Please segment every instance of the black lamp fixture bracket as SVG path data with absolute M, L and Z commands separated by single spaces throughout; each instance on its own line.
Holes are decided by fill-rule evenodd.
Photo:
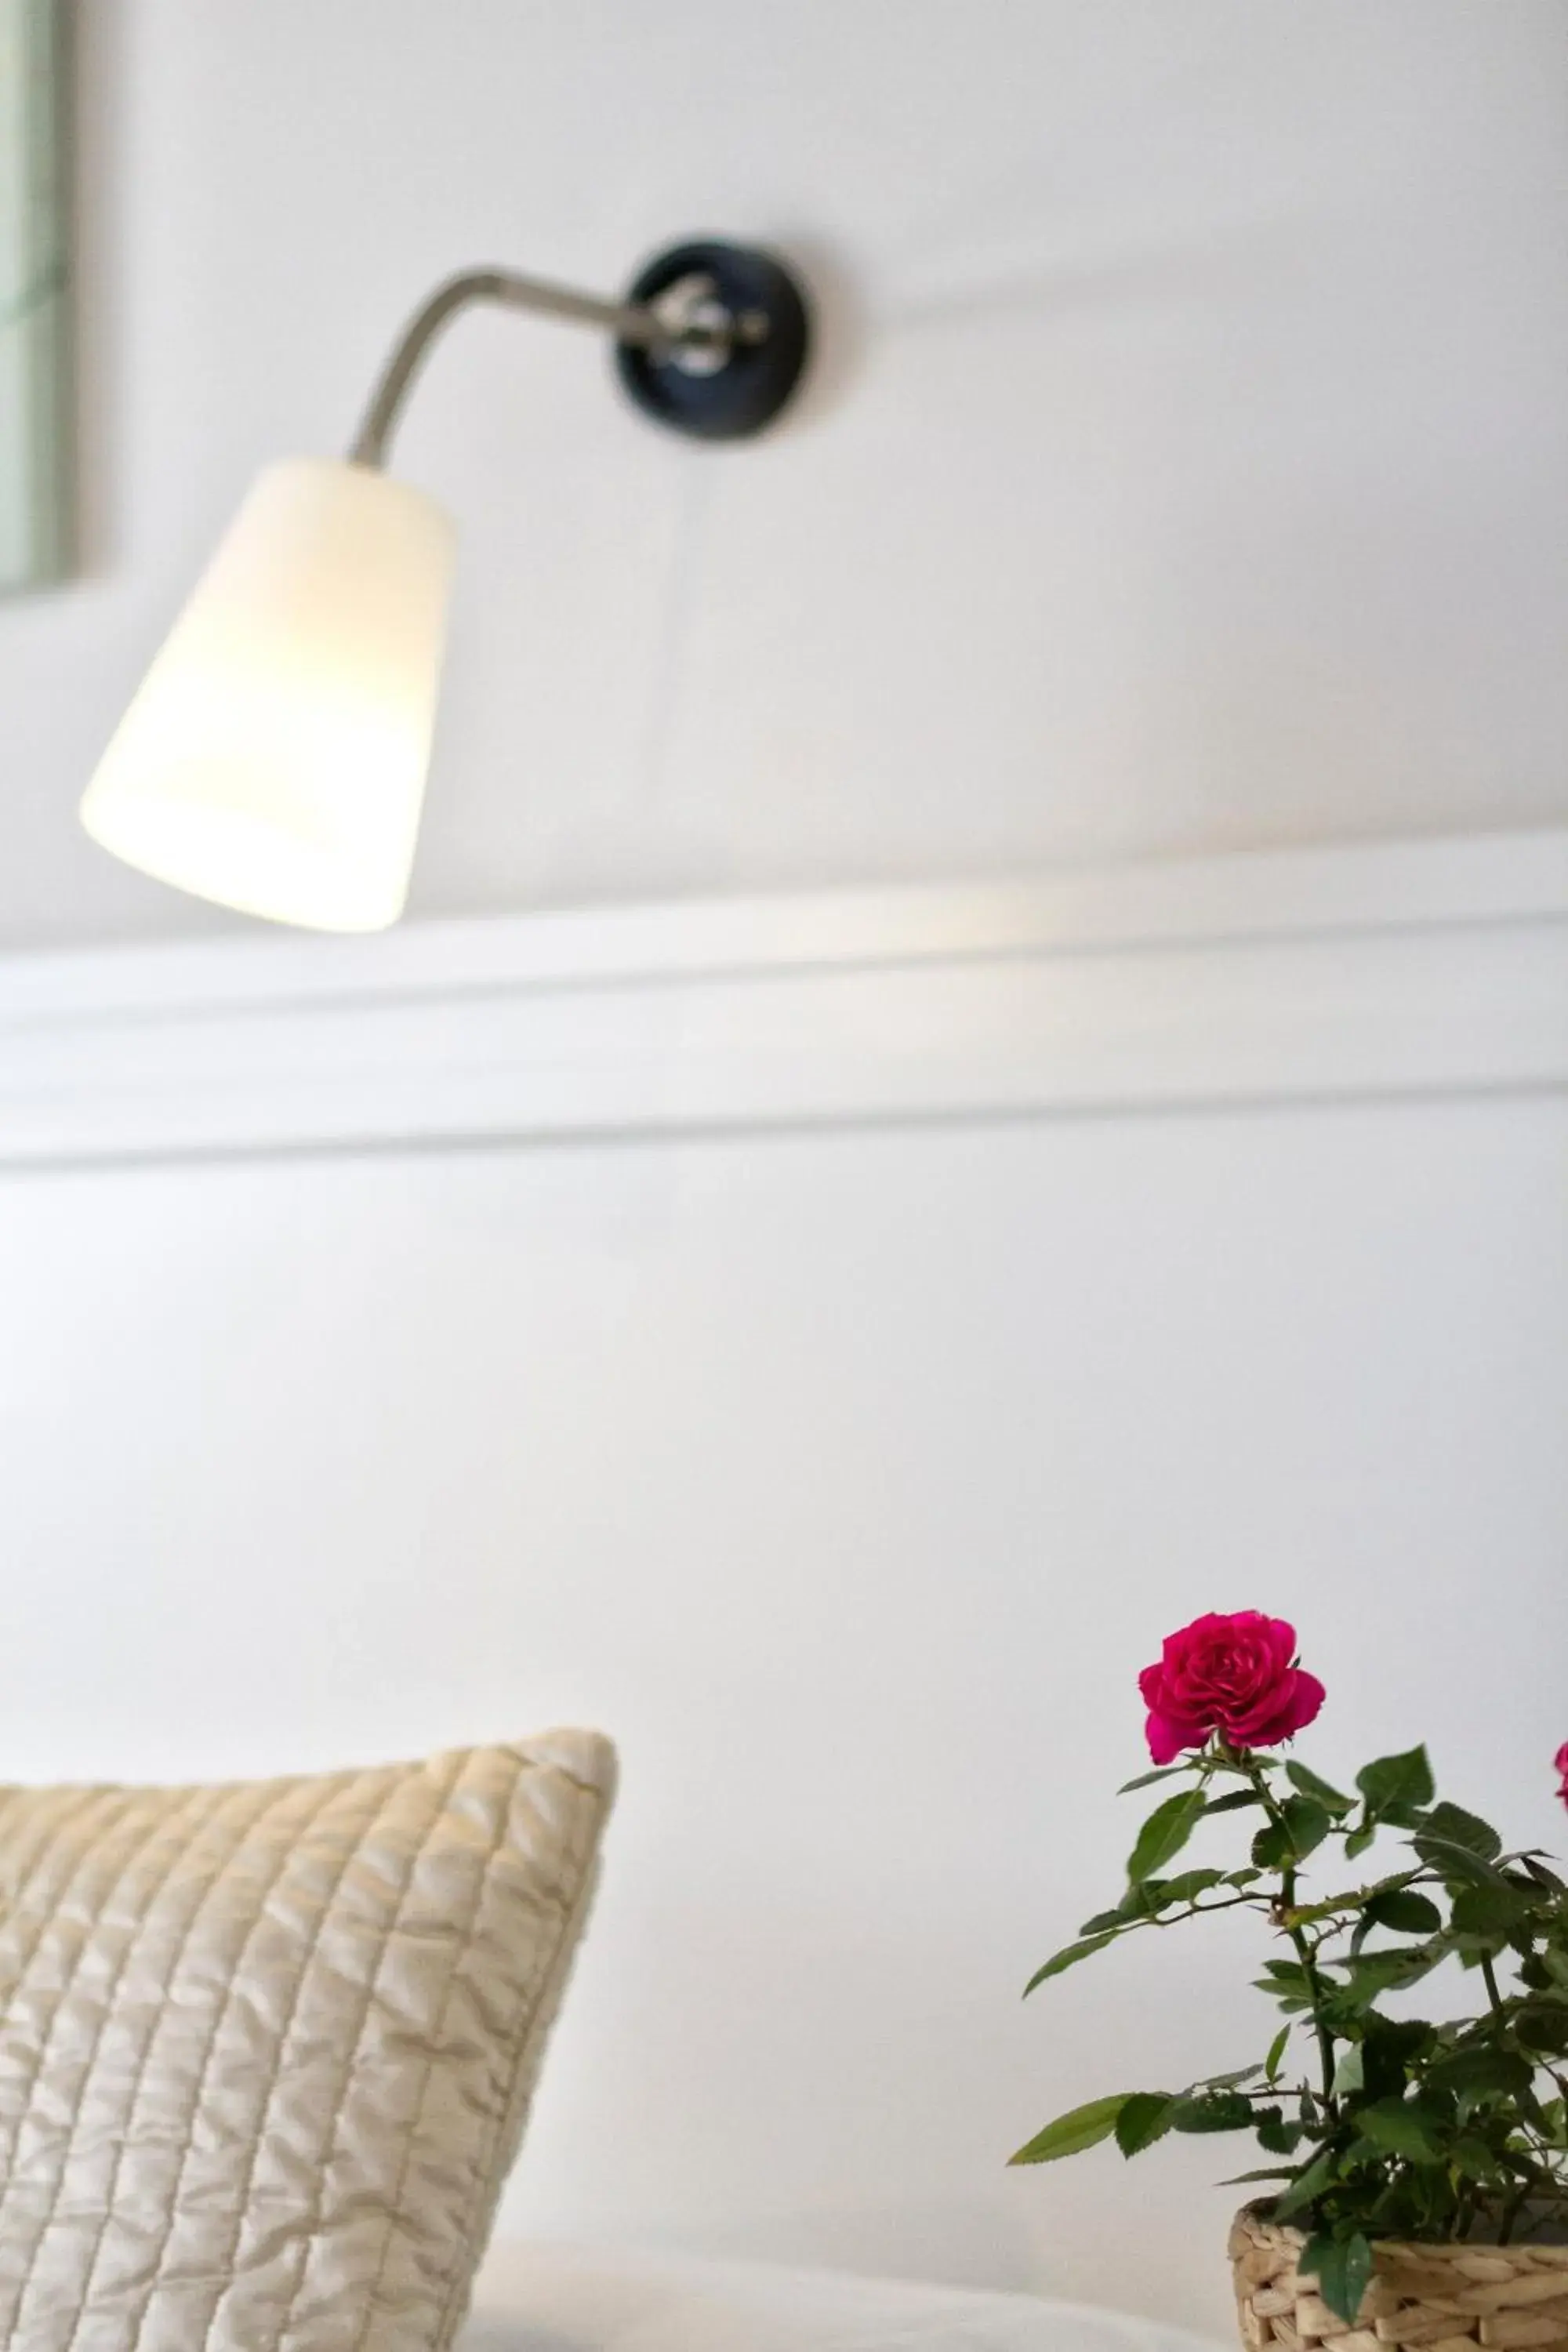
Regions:
M 374 467 L 384 466 L 394 429 L 425 357 L 442 328 L 461 310 L 481 301 L 604 329 L 613 336 L 617 375 L 632 401 L 657 422 L 689 436 L 712 442 L 746 438 L 762 432 L 791 400 L 805 369 L 811 340 L 810 311 L 803 285 L 779 257 L 758 248 L 699 237 L 661 252 L 642 268 L 623 300 L 605 299 L 499 268 L 463 271 L 440 285 L 411 319 L 387 361 L 350 452 L 352 462 Z

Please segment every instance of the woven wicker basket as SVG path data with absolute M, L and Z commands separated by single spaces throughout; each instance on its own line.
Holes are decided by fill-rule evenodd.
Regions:
M 1297 2268 L 1305 2235 L 1249 2208 L 1236 2219 L 1230 2247 L 1243 2344 L 1248 2352 L 1311 2352 L 1321 2343 L 1338 2352 L 1387 2352 L 1387 2347 L 1421 2347 L 1421 2352 L 1514 2352 L 1514 2347 L 1561 2347 L 1568 2352 L 1568 2245 L 1508 2245 L 1378 2242 L 1374 2248 L 1374 2273 L 1353 2326 L 1335 2316 L 1322 2301 L 1314 2279 L 1303 2282 Z

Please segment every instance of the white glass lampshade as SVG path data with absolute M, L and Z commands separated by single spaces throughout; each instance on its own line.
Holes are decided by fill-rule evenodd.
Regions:
M 450 520 L 425 495 L 365 466 L 298 459 L 270 466 L 257 481 L 132 703 L 84 797 L 81 820 L 95 841 L 130 864 L 175 887 L 251 914 L 321 929 L 367 932 L 394 923 L 405 905 L 427 767 L 455 543 Z

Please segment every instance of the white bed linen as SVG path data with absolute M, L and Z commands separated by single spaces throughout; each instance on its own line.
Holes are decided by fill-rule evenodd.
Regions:
M 1100 2309 L 1016 2295 L 756 2264 L 574 2247 L 514 2245 L 493 2248 L 476 2288 L 474 2309 L 458 2352 L 1216 2352 L 1206 2340 L 1155 2323 Z

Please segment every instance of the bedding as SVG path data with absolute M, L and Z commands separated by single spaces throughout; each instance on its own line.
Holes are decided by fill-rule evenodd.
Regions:
M 472 2312 L 457 2352 L 1215 2352 L 1205 2339 L 1160 2324 L 1109 2311 L 1017 2295 L 758 2264 L 566 2247 L 506 2245 L 494 2247 L 476 2285 Z

